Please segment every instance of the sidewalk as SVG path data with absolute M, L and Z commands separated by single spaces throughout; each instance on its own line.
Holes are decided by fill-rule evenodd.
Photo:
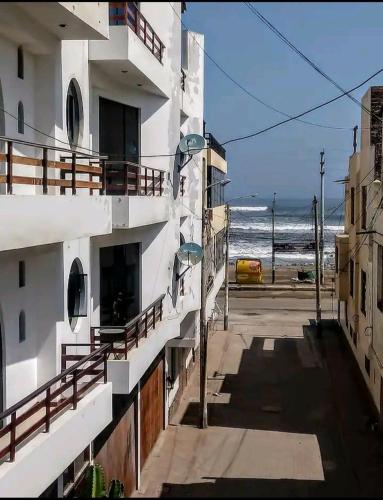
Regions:
M 345 496 L 382 495 L 383 487 L 380 477 L 383 447 L 378 444 L 378 436 L 366 430 L 364 424 L 369 408 L 363 392 L 358 390 L 350 360 L 337 331 L 328 326 L 324 330 L 322 339 L 318 340 L 309 320 L 315 316 L 310 309 L 313 300 L 277 299 L 262 301 L 233 299 L 232 329 L 228 332 L 216 331 L 209 339 L 208 394 L 209 427 L 205 431 L 198 428 L 198 403 L 199 399 L 198 368 L 194 372 L 179 409 L 167 430 L 163 432 L 143 471 L 141 490 L 133 496 L 242 496 Z M 324 317 L 329 316 L 329 300 L 324 305 Z

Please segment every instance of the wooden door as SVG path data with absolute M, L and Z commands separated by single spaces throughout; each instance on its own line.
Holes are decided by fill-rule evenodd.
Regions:
M 110 480 L 115 479 L 121 480 L 124 484 L 125 492 L 125 496 L 130 495 L 136 488 L 136 443 L 135 420 L 135 405 L 134 401 L 130 401 L 129 406 L 124 408 L 122 414 L 116 415 L 112 423 L 102 432 L 107 434 L 102 437 L 102 444 L 98 451 L 95 448 L 95 456 L 94 461 L 104 467 L 106 484 L 108 485 Z
M 140 400 L 140 442 L 141 446 L 140 451 L 140 467 L 142 468 L 154 445 L 161 431 L 164 427 L 164 361 L 162 357 L 144 383 L 141 389 Z

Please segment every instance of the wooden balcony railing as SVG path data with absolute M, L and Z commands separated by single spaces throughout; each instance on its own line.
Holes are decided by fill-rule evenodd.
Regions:
M 91 327 L 91 345 L 94 349 L 99 347 L 102 343 L 100 332 L 100 328 L 104 331 L 110 329 L 123 329 L 124 331 L 120 340 L 112 342 L 108 355 L 113 354 L 115 359 L 127 359 L 128 352 L 135 347 L 138 347 L 140 339 L 148 337 L 148 332 L 155 329 L 158 322 L 162 321 L 163 313 L 163 300 L 166 294 L 163 294 L 143 311 L 125 325 L 120 327 L 112 326 L 99 326 Z M 74 358 L 69 358 L 73 361 Z
M 13 194 L 15 185 L 41 186 L 41 194 L 48 194 L 48 186 L 60 187 L 60 194 L 65 194 L 65 189 L 69 187 L 71 194 L 76 194 L 77 189 L 89 189 L 89 193 L 93 195 L 93 190 L 102 190 L 102 184 L 100 180 L 102 173 L 102 167 L 89 164 L 92 162 L 100 161 L 101 157 L 97 155 L 89 155 L 75 152 L 70 149 L 43 145 L 26 141 L 8 138 L 1 135 L 0 140 L 0 152 L 5 143 L 6 147 L 6 153 L 0 153 L 0 166 L 3 161 L 5 165 L 5 169 L 0 169 L 0 185 L 5 183 L 7 194 Z M 30 156 L 22 156 L 14 154 L 14 145 L 16 144 L 24 149 L 33 151 L 33 156 L 36 156 L 36 150 L 38 151 L 37 156 L 41 156 L 41 158 L 37 158 Z M 57 151 L 70 158 L 70 162 L 62 161 L 49 160 L 49 154 Z M 32 175 L 14 175 L 15 166 L 19 167 L 23 167 L 23 174 L 27 170 L 31 169 Z M 77 163 L 79 159 L 87 161 L 87 164 L 83 164 Z M 60 177 L 56 175 L 59 170 Z
M 126 25 L 130 27 L 159 61 L 162 62 L 163 57 L 164 45 L 149 23 L 141 13 L 135 2 L 109 2 L 109 21 L 110 25 Z
M 107 353 L 110 348 L 108 343 L 92 351 L 87 355 L 82 355 L 75 364 L 58 375 L 38 389 L 7 410 L 0 414 L 0 421 L 4 424 L 0 431 L 0 460 L 8 456 L 10 461 L 14 462 L 17 449 L 35 434 L 42 431 L 49 432 L 51 422 L 69 408 L 76 409 L 78 401 L 100 381 L 105 384 L 107 380 Z
M 162 196 L 163 192 L 164 178 L 164 171 L 147 167 L 126 161 L 109 160 L 103 162 L 104 173 L 103 176 L 103 185 L 105 185 L 105 190 L 106 194 L 116 195 L 147 196 Z

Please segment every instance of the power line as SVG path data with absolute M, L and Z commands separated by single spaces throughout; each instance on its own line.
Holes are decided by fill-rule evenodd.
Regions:
M 243 2 L 257 18 L 263 23 L 272 31 L 277 35 L 277 37 L 290 47 L 290 48 L 302 58 L 317 72 L 322 76 L 340 91 L 345 92 L 345 90 L 335 81 L 328 75 L 324 71 L 302 52 L 289 40 L 269 21 L 249 2 Z M 377 116 L 373 113 L 367 108 L 359 101 L 351 95 L 348 94 L 347 97 L 355 103 L 371 116 L 373 116 L 381 121 L 381 118 Z
M 247 89 L 227 72 L 199 43 L 192 34 L 194 40 L 206 56 L 227 78 L 235 85 L 239 88 L 250 97 L 260 104 L 269 109 L 286 117 L 291 118 L 299 122 L 309 125 L 324 128 L 336 130 L 353 130 L 349 127 L 339 127 L 321 124 L 316 123 L 298 119 L 294 118 L 290 115 L 278 109 L 264 101 Z M 169 1 L 170 5 L 176 15 L 180 20 L 182 25 L 186 30 L 190 31 L 173 7 Z
M 364 85 L 369 81 L 379 74 L 383 72 L 383 68 L 382 68 L 376 72 L 369 77 L 365 80 L 356 86 L 349 90 L 344 92 L 336 97 L 322 103 L 291 118 L 282 121 L 254 133 L 243 136 L 236 138 L 231 139 L 226 141 L 221 144 L 222 146 L 227 144 L 254 137 L 273 129 L 281 125 L 289 122 L 299 117 L 303 116 L 307 114 L 323 107 L 331 103 L 356 90 Z

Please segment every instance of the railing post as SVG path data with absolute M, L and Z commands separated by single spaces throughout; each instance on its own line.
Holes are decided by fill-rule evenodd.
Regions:
M 107 383 L 107 353 L 105 350 L 104 355 L 104 384 Z
M 156 171 L 152 170 L 152 186 L 153 196 L 155 196 L 155 172 Z
M 146 311 L 145 318 L 145 337 L 147 337 L 148 330 L 147 326 L 148 320 L 148 314 Z
M 76 193 L 76 153 L 72 153 L 72 183 L 71 181 L 72 187 L 72 195 L 75 195 Z
M 96 328 L 92 327 L 90 329 L 90 337 L 91 347 L 91 351 L 94 351 L 95 349 L 95 329 Z
M 139 337 L 139 325 L 138 320 L 135 326 L 135 332 L 136 346 L 138 349 Z
M 164 175 L 163 171 L 160 171 L 160 196 L 162 196 L 163 190 L 163 173 Z
M 154 305 L 153 308 L 153 330 L 155 329 L 156 323 L 156 305 Z
M 101 179 L 102 184 L 101 193 L 102 195 L 106 195 L 106 162 L 104 158 L 101 162 L 102 174 L 102 181 Z
M 13 462 L 15 459 L 15 454 L 16 442 L 15 444 L 16 438 L 16 411 L 11 414 L 11 418 L 10 439 L 10 462 Z
M 48 192 L 48 150 L 45 146 L 43 149 L 42 168 L 43 166 L 43 194 L 47 194 Z
M 77 408 L 77 384 L 78 374 L 78 370 L 74 370 L 73 375 L 73 380 L 72 378 L 73 384 L 73 409 L 76 410 Z
M 49 432 L 50 428 L 50 402 L 51 392 L 50 387 L 48 387 L 46 393 L 46 399 L 45 404 L 46 410 L 45 425 L 45 429 L 47 433 Z
M 163 313 L 163 299 L 161 299 L 160 304 L 160 321 L 162 321 Z
M 145 195 L 147 195 L 148 188 L 147 184 L 148 176 L 148 170 L 146 166 L 145 168 Z
M 124 191 L 125 195 L 128 195 L 128 184 L 129 180 L 128 175 L 128 165 L 124 163 L 123 166 L 124 164 Z
M 91 173 L 89 173 L 89 182 L 92 183 L 93 181 L 93 174 Z M 92 197 L 93 193 L 93 189 L 91 186 L 89 189 L 89 193 Z
M 9 194 L 13 194 L 13 157 L 12 159 L 13 151 L 13 142 L 8 140 L 7 145 L 7 193 Z

